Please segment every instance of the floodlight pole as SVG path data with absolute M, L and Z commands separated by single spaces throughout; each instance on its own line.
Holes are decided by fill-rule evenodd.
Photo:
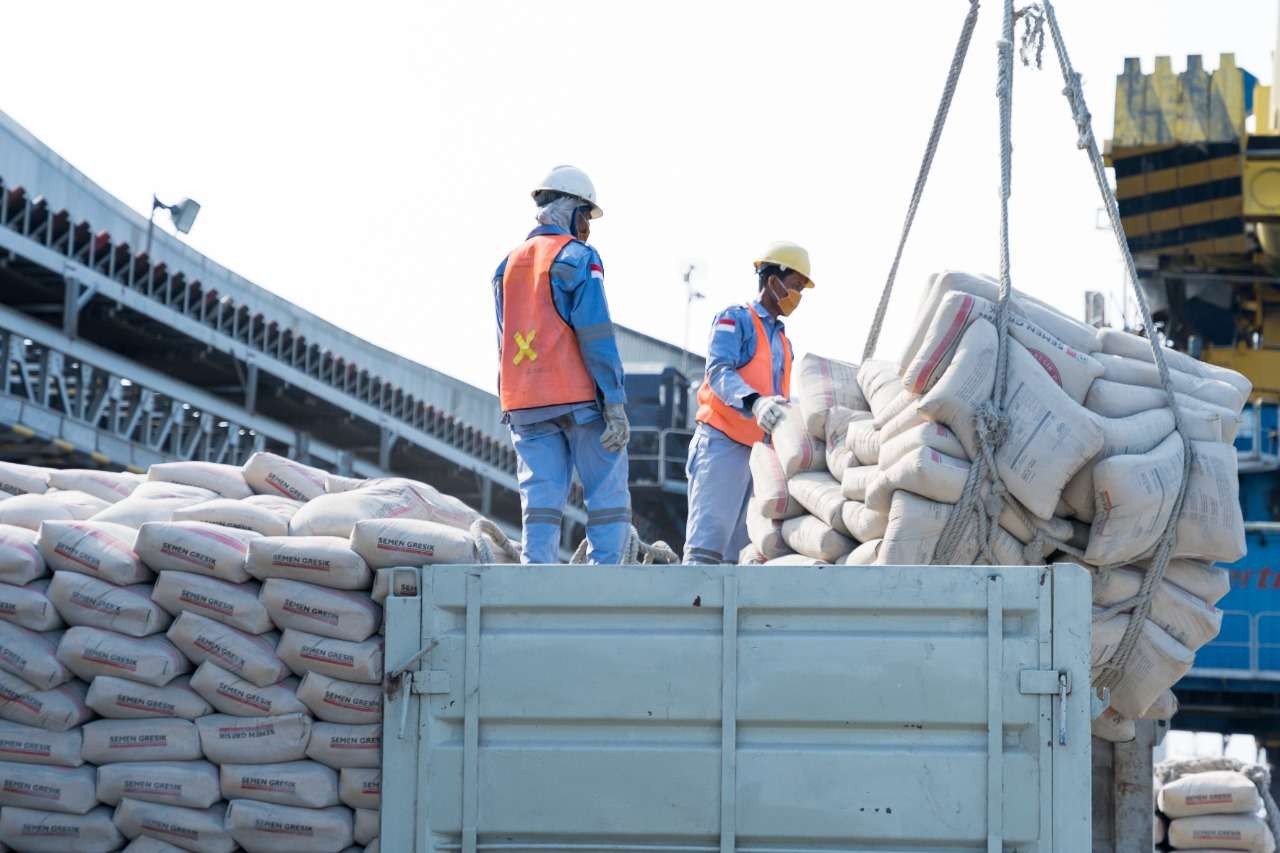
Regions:
M 172 210 L 171 206 L 163 203 L 153 194 L 153 202 L 149 218 L 145 252 L 149 265 L 153 266 L 151 256 L 152 243 L 154 230 L 154 219 L 157 209 L 163 208 L 168 210 Z

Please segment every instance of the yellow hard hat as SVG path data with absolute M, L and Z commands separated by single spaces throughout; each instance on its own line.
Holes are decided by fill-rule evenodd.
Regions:
M 794 271 L 802 275 L 806 279 L 805 289 L 815 287 L 810 275 L 811 270 L 809 255 L 806 249 L 796 243 L 785 241 L 770 243 L 763 255 L 754 261 L 754 266 L 758 271 L 764 264 L 775 264 L 781 267 L 786 271 Z

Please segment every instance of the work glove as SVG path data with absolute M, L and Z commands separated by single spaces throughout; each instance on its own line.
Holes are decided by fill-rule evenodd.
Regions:
M 623 403 L 605 404 L 603 414 L 605 422 L 605 429 L 600 438 L 601 445 L 609 452 L 618 452 L 627 447 L 630 435 L 630 427 Z
M 780 396 L 760 396 L 752 403 L 752 413 L 759 426 L 767 433 L 771 433 L 782 419 L 786 412 L 785 405 L 786 400 Z

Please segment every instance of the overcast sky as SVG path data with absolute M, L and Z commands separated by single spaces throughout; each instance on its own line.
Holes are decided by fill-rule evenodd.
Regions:
M 957 0 L 878 3 L 820 0 L 705 2 L 321 2 L 96 2 L 16 3 L 5 9 L 5 62 L 11 73 L 1 108 L 99 183 L 145 215 L 153 190 L 169 201 L 189 194 L 204 205 L 189 242 L 243 276 L 379 344 L 488 389 L 495 373 L 491 274 L 533 224 L 529 191 L 552 164 L 575 163 L 591 173 L 607 216 L 593 225 L 614 320 L 679 344 L 684 338 L 683 268 L 695 262 L 706 299 L 695 307 L 690 342 L 701 351 L 713 312 L 755 294 L 750 259 L 773 239 L 794 239 L 811 249 L 816 285 L 788 324 L 798 350 L 857 360 L 886 271 L 966 2 Z M 1099 200 L 1074 132 L 1057 67 L 1019 71 L 1015 88 L 1014 284 L 1078 317 L 1084 289 L 1102 289 L 1118 300 L 1122 269 L 1111 236 L 1095 228 Z M 988 0 L 905 262 L 880 352 L 895 355 L 928 273 L 947 268 L 994 272 L 997 258 L 997 138 L 993 61 L 1001 4 Z M 1110 135 L 1115 80 L 1126 56 L 1172 55 L 1179 72 L 1188 53 L 1202 53 L 1211 71 L 1222 51 L 1267 82 L 1276 30 L 1276 0 L 1062 0 L 1058 13 L 1102 139 Z

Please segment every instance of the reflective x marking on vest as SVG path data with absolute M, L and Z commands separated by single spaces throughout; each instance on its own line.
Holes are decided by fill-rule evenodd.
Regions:
M 519 365 L 527 356 L 530 362 L 535 361 L 538 357 L 536 352 L 532 348 L 532 343 L 536 334 L 536 329 L 528 331 L 524 336 L 518 332 L 514 334 L 514 340 L 518 347 L 518 351 L 514 357 L 513 361 L 513 365 Z

